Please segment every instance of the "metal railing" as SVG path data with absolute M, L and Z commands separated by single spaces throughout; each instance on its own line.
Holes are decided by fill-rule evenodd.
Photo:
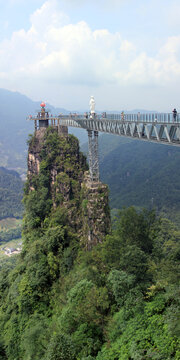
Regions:
M 93 116 L 87 116 L 79 114 L 59 115 L 59 118 L 65 120 L 69 119 L 78 120 L 104 120 L 104 121 L 108 120 L 115 121 L 119 121 L 123 122 L 124 121 L 133 122 L 154 123 L 164 123 L 168 124 L 175 123 L 180 123 L 180 116 L 179 112 L 175 117 L 172 113 L 140 113 L 132 114 L 122 113 L 120 114 L 107 114 L 104 116 L 101 114 L 96 114 L 92 117 Z

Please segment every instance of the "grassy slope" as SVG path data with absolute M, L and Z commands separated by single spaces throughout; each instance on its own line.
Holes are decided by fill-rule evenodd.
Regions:
M 16 228 L 17 226 L 21 225 L 22 221 L 21 219 L 11 218 L 6 218 L 1 220 L 0 221 L 0 231 Z

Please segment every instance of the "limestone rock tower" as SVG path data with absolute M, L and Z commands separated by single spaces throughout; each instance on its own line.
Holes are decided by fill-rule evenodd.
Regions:
M 91 181 L 85 156 L 80 152 L 78 140 L 72 135 L 68 135 L 68 128 L 60 125 L 59 119 L 49 116 L 49 112 L 45 107 L 43 102 L 37 116 L 33 118 L 35 125 L 35 130 L 34 135 L 29 139 L 28 160 L 28 181 L 29 191 L 34 191 L 38 183 L 42 183 L 42 191 L 46 192 L 47 199 L 52 205 L 52 212 L 58 209 L 66 214 L 66 220 L 72 231 L 79 239 L 83 246 L 88 250 L 98 243 L 102 242 L 105 236 L 110 230 L 110 214 L 108 202 L 108 190 L 107 185 L 103 184 L 99 181 Z

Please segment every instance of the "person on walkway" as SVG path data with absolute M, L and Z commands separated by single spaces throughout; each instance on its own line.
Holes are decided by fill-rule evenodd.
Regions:
M 175 123 L 176 121 L 177 115 L 177 111 L 175 107 L 172 112 L 173 114 L 173 119 Z

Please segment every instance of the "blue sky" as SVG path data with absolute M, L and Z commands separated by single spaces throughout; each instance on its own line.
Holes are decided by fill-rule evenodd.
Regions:
M 83 0 L 30 0 L 8 0 L 4 1 L 0 0 L 0 87 L 20 92 L 35 100 L 45 100 L 54 105 L 66 108 L 80 110 L 88 107 L 90 95 L 95 95 L 96 108 L 100 110 L 129 110 L 137 108 L 162 111 L 171 111 L 174 106 L 180 111 L 180 30 L 179 26 L 180 12 L 180 1 L 174 0 Z

